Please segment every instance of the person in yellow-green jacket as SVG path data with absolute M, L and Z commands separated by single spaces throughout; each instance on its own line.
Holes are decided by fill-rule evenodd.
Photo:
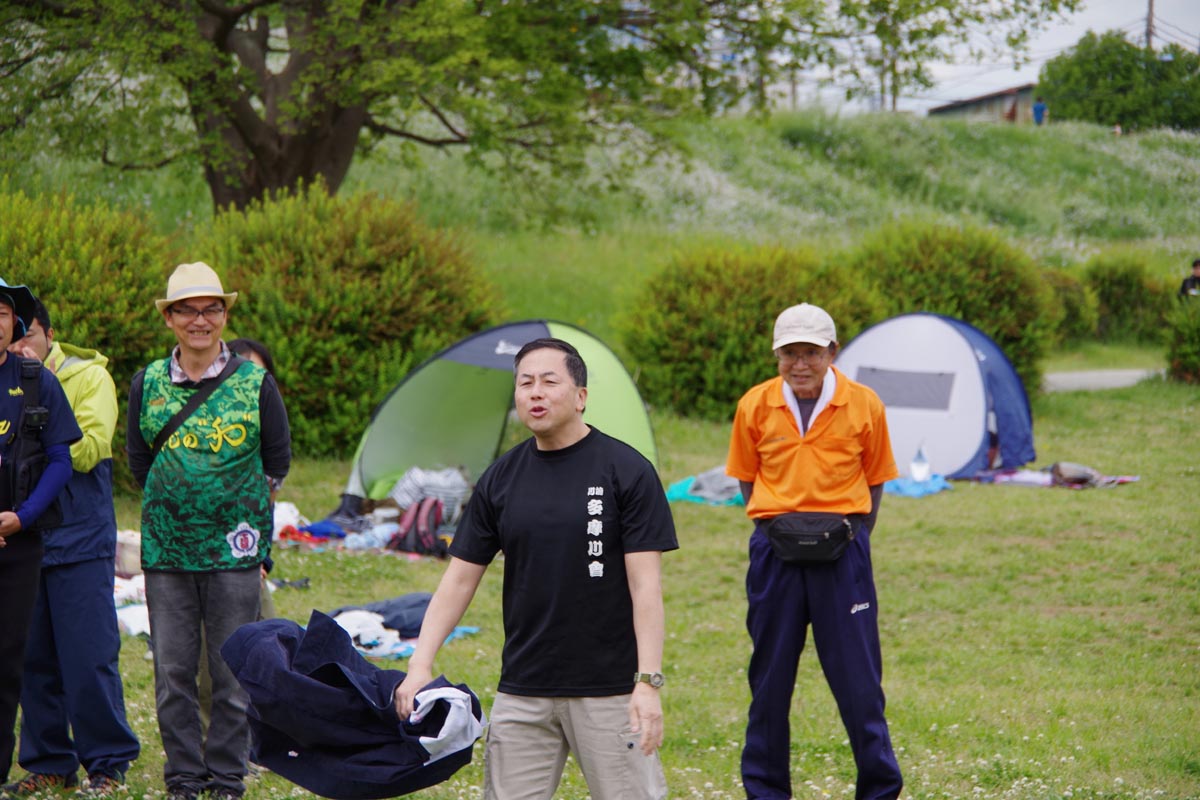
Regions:
M 17 761 L 29 775 L 3 789 L 9 797 L 24 797 L 51 788 L 76 786 L 81 765 L 87 776 L 85 789 L 93 796 L 107 795 L 119 787 L 131 762 L 139 756 L 140 745 L 126 718 L 119 662 L 120 638 L 114 601 L 114 566 L 117 532 L 112 493 L 112 440 L 119 417 L 115 385 L 107 369 L 108 358 L 97 351 L 57 341 L 46 306 L 35 298 L 33 319 L 25 336 L 14 341 L 9 351 L 41 361 L 46 369 L 57 376 L 84 436 L 70 447 L 73 473 L 59 499 L 63 524 L 44 532 L 44 550 L 38 596 L 26 647 L 21 697 L 22 720 Z

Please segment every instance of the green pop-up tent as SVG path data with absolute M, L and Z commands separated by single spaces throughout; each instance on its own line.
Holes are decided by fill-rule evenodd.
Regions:
M 657 466 L 657 450 L 647 411 L 634 382 L 615 354 L 597 337 L 578 327 L 558 321 L 528 320 L 497 326 L 457 342 L 410 371 L 376 408 L 360 442 L 339 511 L 355 513 L 364 498 L 382 499 L 406 471 L 414 466 L 427 470 L 461 468 L 472 483 L 506 446 L 513 444 L 522 427 L 512 412 L 514 382 L 513 357 L 526 342 L 545 337 L 561 338 L 576 347 L 587 365 L 589 395 L 584 421 L 634 447 Z

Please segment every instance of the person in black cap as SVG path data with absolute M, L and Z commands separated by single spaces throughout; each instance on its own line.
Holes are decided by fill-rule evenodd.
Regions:
M 1196 258 L 1192 263 L 1192 274 L 1184 278 L 1181 284 L 1178 294 L 1179 298 L 1193 297 L 1200 296 L 1200 258 Z
M 70 445 L 83 437 L 64 392 L 57 379 L 38 362 L 7 352 L 12 340 L 23 338 L 34 317 L 34 298 L 27 286 L 12 286 L 0 278 L 0 610 L 0 729 L 0 782 L 7 782 L 15 741 L 15 727 L 23 674 L 25 645 L 37 595 L 43 551 L 42 528 L 54 525 L 55 499 L 72 475 Z M 8 785 L 0 792 L 7 796 Z
M 35 313 L 26 336 L 10 344 L 9 353 L 37 360 L 59 379 L 84 436 L 71 447 L 72 476 L 59 499 L 63 522 L 46 533 L 38 597 L 27 642 L 21 705 L 21 726 L 18 762 L 29 774 L 3 790 L 9 797 L 20 798 L 44 792 L 48 787 L 73 785 L 81 765 L 87 774 L 87 791 L 94 799 L 119 791 L 130 764 L 140 753 L 139 741 L 127 721 L 119 662 L 121 640 L 113 594 L 117 535 L 112 486 L 112 440 L 119 417 L 115 384 L 107 368 L 108 358 L 95 350 L 76 346 L 58 339 L 46 306 L 35 299 Z

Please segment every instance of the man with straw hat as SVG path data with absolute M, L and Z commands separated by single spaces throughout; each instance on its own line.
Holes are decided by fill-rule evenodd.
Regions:
M 238 799 L 244 793 L 249 743 L 246 695 L 219 654 L 221 645 L 238 627 L 258 619 L 261 566 L 269 554 L 273 494 L 291 466 L 290 433 L 286 411 L 275 381 L 264 369 L 231 353 L 221 336 L 238 292 L 226 292 L 215 270 L 201 262 L 179 265 L 168 281 L 166 296 L 154 302 L 177 343 L 170 357 L 153 362 L 135 376 L 130 389 L 127 442 L 131 470 L 143 488 L 142 559 L 154 652 L 157 711 L 165 754 L 164 773 L 168 800 L 194 800 L 202 792 L 214 800 Z M 212 681 L 211 721 L 205 733 L 201 721 L 196 682 L 203 633 Z

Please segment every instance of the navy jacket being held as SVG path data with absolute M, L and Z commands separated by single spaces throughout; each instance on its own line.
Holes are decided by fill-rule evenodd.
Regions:
M 253 736 L 251 759 L 315 794 L 338 800 L 374 800 L 410 793 L 445 780 L 471 760 L 473 743 L 481 736 L 486 720 L 478 698 L 464 685 L 452 685 L 441 676 L 416 696 L 417 709 L 409 720 L 399 721 L 391 696 L 406 674 L 402 671 L 379 669 L 357 652 L 347 632 L 327 615 L 313 611 L 306 631 L 291 620 L 271 619 L 242 626 L 221 648 L 221 654 L 251 699 L 248 715 Z

